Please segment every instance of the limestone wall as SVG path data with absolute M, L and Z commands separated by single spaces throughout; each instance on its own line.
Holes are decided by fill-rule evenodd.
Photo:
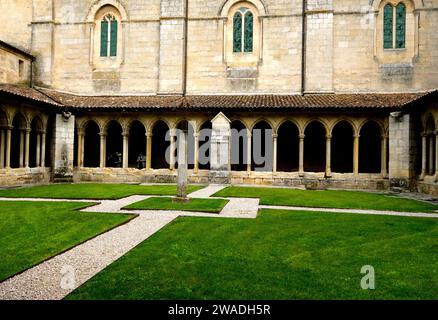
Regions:
M 26 0 L 0 0 L 0 21 L 2 21 L 2 26 L 0 29 L 0 40 L 8 43 L 26 51 L 30 51 L 31 47 L 31 28 L 30 24 L 32 20 L 32 1 Z M 49 2 L 48 0 L 44 0 L 45 2 Z
M 30 80 L 31 68 L 31 62 L 29 58 L 25 56 L 2 47 L 0 47 L 0 83 L 17 84 L 29 84 Z
M 26 185 L 33 184 L 46 184 L 50 182 L 50 175 L 51 171 L 50 168 L 21 168 L 19 169 L 0 169 L 0 187 L 9 187 Z
M 36 76 L 39 84 L 74 92 L 93 94 L 136 93 L 180 93 L 183 86 L 184 18 L 185 0 L 151 0 L 146 2 L 138 0 L 52 0 L 37 0 L 33 0 L 32 51 L 37 55 Z M 307 9 L 306 91 L 311 92 L 421 91 L 438 87 L 438 1 L 407 1 L 407 33 L 406 50 L 382 50 L 382 14 L 379 0 L 310 0 Z M 297 93 L 301 90 L 302 1 L 252 0 L 247 2 L 214 0 L 189 0 L 188 45 L 188 79 L 187 88 L 189 93 Z M 95 32 L 96 14 L 104 5 L 111 5 L 119 11 L 121 22 L 120 46 L 117 59 L 102 66 L 95 62 L 95 54 L 100 40 Z M 237 6 L 247 7 L 254 11 L 254 52 L 250 54 L 233 54 L 231 44 L 232 18 L 228 14 Z M 22 3 L 17 6 L 25 17 L 29 6 Z M 8 40 L 10 32 L 1 30 L 0 34 Z

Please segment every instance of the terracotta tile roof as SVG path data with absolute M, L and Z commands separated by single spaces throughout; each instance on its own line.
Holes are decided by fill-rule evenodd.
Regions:
M 47 104 L 55 106 L 62 106 L 62 105 L 53 100 L 44 94 L 35 89 L 28 87 L 16 85 L 4 84 L 0 84 L 0 93 L 4 93 L 18 97 Z
M 183 105 L 183 96 L 81 96 L 44 89 L 38 89 L 56 101 L 68 107 L 75 108 L 112 108 L 123 109 L 127 108 L 134 109 L 144 109 L 177 108 Z
M 429 96 L 436 95 L 438 91 L 418 93 L 395 93 L 391 94 L 371 93 L 349 94 L 316 94 L 303 96 L 299 95 L 193 95 L 184 97 L 175 95 L 169 96 L 83 96 L 46 89 L 35 89 L 6 85 L 0 85 L 0 91 L 6 92 L 34 100 L 54 105 L 77 109 L 131 109 L 135 110 L 140 109 L 196 110 L 227 109 L 261 110 L 270 109 L 294 110 L 307 109 L 385 109 L 389 110 L 411 106 Z
M 361 108 L 394 108 L 403 107 L 429 94 L 430 93 L 413 93 L 391 94 L 381 94 L 366 93 L 362 94 L 319 94 L 300 96 L 302 95 L 264 95 L 242 96 L 232 95 L 234 96 L 190 96 L 186 97 L 188 105 L 194 108 L 237 108 L 262 109 L 267 108 L 296 109 Z

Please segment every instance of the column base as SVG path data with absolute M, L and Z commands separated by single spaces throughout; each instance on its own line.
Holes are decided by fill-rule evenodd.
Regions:
M 210 171 L 209 176 L 209 182 L 213 184 L 231 184 L 231 172 L 227 171 Z

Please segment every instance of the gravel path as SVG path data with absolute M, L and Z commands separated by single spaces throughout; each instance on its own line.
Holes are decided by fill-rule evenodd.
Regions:
M 226 185 L 216 185 L 212 184 L 200 190 L 194 192 L 190 194 L 189 195 L 190 198 L 208 198 L 227 187 Z

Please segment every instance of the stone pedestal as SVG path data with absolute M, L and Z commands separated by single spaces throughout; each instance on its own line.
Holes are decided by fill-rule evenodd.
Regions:
M 210 178 L 209 176 L 210 183 L 225 184 L 229 184 L 231 181 L 231 148 L 230 144 L 231 136 L 231 122 L 221 111 L 212 121 L 211 147 L 210 154 Z
M 74 116 L 57 114 L 54 122 L 52 142 L 52 156 L 53 178 L 54 182 L 73 182 L 73 171 L 74 149 L 74 136 L 75 120 Z
M 392 113 L 389 120 L 389 172 L 390 185 L 391 189 L 402 191 L 411 189 L 415 178 L 415 161 L 417 148 L 415 140 L 414 127 L 412 116 L 408 114 Z

